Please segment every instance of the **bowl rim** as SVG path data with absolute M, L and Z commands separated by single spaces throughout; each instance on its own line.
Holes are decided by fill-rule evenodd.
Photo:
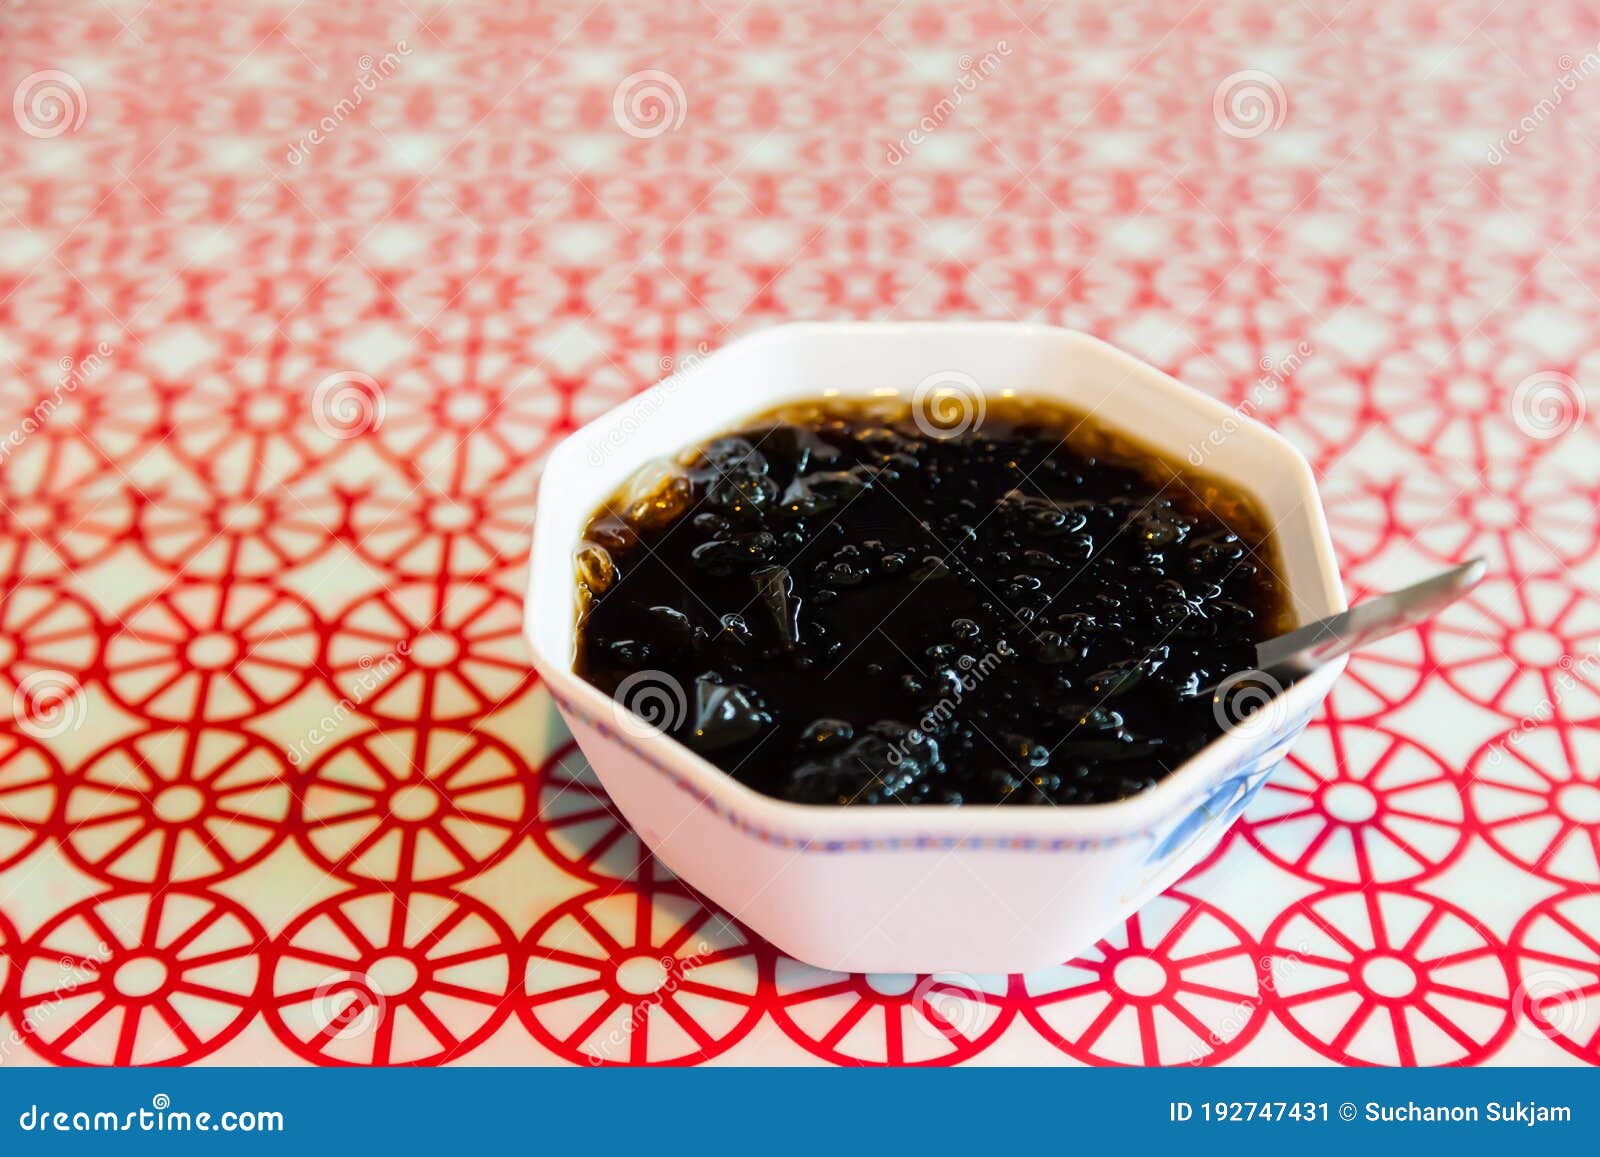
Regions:
M 557 549 L 570 557 L 573 544 L 541 531 L 553 521 L 540 515 L 560 498 L 544 480 L 580 450 L 585 435 L 610 425 L 668 383 L 666 378 L 570 432 L 547 456 L 538 486 L 524 628 L 535 669 L 562 710 L 573 712 L 646 764 L 747 827 L 760 832 L 779 832 L 796 841 L 979 841 L 1004 843 L 1057 838 L 1119 839 L 1151 833 L 1165 819 L 1210 795 L 1217 775 L 1244 757 L 1269 749 L 1313 712 L 1346 664 L 1343 658 L 1291 686 L 1281 697 L 1283 723 L 1262 734 L 1224 733 L 1151 787 L 1127 799 L 1097 804 L 1002 806 L 929 804 L 854 808 L 786 801 L 756 791 L 644 721 L 624 736 L 605 721 L 617 719 L 618 703 L 572 671 L 570 658 L 548 654 L 538 640 L 534 620 L 548 614 L 576 614 L 572 585 L 543 589 L 538 580 L 540 556 Z M 1316 570 L 1337 611 L 1345 608 L 1344 590 L 1314 473 L 1304 455 L 1276 430 L 1098 338 L 1069 328 L 1028 322 L 843 322 L 785 322 L 744 335 L 722 346 L 682 374 L 697 376 L 709 361 L 728 351 L 815 337 L 833 339 L 869 332 L 913 337 L 933 331 L 960 336 L 962 332 L 1068 339 L 1170 390 L 1181 392 L 1191 405 L 1269 438 L 1293 469 L 1295 486 L 1307 496 L 1309 544 Z M 751 416 L 771 406 L 756 399 Z

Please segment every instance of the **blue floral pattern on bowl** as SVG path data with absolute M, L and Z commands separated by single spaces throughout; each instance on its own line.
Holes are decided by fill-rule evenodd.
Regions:
M 1271 732 L 1264 747 L 1244 754 L 1232 767 L 1227 769 L 1212 791 L 1172 828 L 1165 837 L 1155 842 L 1144 861 L 1147 869 L 1163 865 L 1209 833 L 1223 834 L 1241 814 L 1308 725 L 1309 715 L 1295 720 L 1286 730 Z

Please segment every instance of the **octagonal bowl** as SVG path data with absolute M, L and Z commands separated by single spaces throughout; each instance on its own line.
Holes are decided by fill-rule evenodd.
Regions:
M 621 814 L 672 872 L 782 950 L 809 964 L 838 971 L 998 973 L 1029 970 L 1069 960 L 1162 891 L 1213 848 L 1297 738 L 1344 666 L 1337 662 L 1301 680 L 1138 796 L 1107 804 L 1053 807 L 917 806 L 834 807 L 796 804 L 758 794 L 661 732 L 573 673 L 579 604 L 574 555 L 590 515 L 639 471 L 778 405 L 824 395 L 911 394 L 920 383 L 952 377 L 988 397 L 1010 392 L 1055 398 L 1179 461 L 1201 459 L 1207 472 L 1253 493 L 1271 523 L 1294 620 L 1306 622 L 1344 610 L 1342 589 L 1312 470 L 1283 437 L 1104 342 L 1073 331 L 1034 325 L 981 323 L 787 324 L 743 338 L 694 363 L 570 435 L 550 456 L 540 481 L 525 622 L 533 660 L 580 747 Z

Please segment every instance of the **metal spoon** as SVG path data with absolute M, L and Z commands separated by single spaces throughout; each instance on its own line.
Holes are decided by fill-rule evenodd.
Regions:
M 1485 576 L 1486 562 L 1480 557 L 1402 590 L 1362 601 L 1341 613 L 1306 625 L 1257 645 L 1255 671 L 1285 684 L 1342 655 L 1382 639 L 1432 617 L 1472 589 Z

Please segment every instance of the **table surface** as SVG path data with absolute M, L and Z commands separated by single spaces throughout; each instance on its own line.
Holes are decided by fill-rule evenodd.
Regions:
M 0 738 L 0 1063 L 698 1063 L 1600 1063 L 1600 546 L 1598 436 L 1583 390 L 1596 368 L 1598 21 L 1575 4 L 1273 2 L 1120 4 L 944 3 L 192 3 L 14 0 L 0 15 L 0 274 L 0 692 L 14 707 Z M 542 456 L 566 432 L 733 335 L 789 318 L 1027 318 L 1098 334 L 1277 426 L 1315 463 L 1351 593 L 1392 586 L 1463 555 L 1484 553 L 1493 573 L 1468 605 L 1358 658 L 1293 755 L 1212 857 L 1094 952 L 1060 969 L 1014 978 L 841 978 L 792 963 L 681 891 L 612 814 L 527 668 L 518 626 L 531 501 Z M 620 975 L 654 957 L 656 978 Z

